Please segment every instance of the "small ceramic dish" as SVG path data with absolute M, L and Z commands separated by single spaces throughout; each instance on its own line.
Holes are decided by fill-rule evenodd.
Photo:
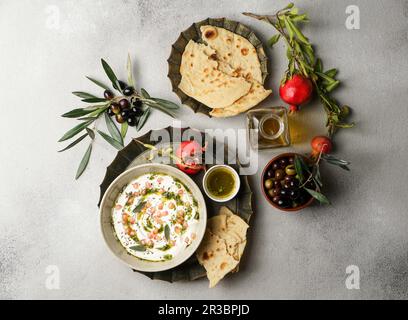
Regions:
M 207 196 L 212 200 L 216 202 L 227 202 L 234 198 L 238 194 L 240 187 L 240 178 L 237 172 L 231 167 L 227 165 L 216 165 L 207 170 L 203 178 L 203 188 Z
M 181 264 L 194 254 L 201 242 L 205 233 L 207 218 L 207 211 L 205 201 L 202 193 L 199 188 L 191 178 L 176 168 L 162 164 L 144 164 L 132 168 L 126 171 L 116 178 L 105 192 L 100 207 L 100 220 L 103 237 L 108 247 L 112 253 L 124 263 L 135 270 L 145 272 L 157 272 L 171 269 Z M 136 178 L 149 173 L 159 173 L 171 176 L 183 183 L 193 196 L 196 199 L 199 213 L 199 219 L 196 231 L 196 238 L 190 245 L 175 256 L 171 260 L 156 262 L 144 260 L 138 258 L 128 253 L 125 248 L 118 239 L 113 226 L 112 215 L 112 210 L 116 200 L 124 188 L 132 181 Z
M 300 205 L 293 208 L 285 208 L 281 207 L 270 198 L 272 197 L 268 195 L 265 186 L 265 182 L 268 178 L 268 171 L 272 169 L 273 164 L 278 162 L 282 159 L 294 158 L 296 156 L 303 157 L 306 161 L 307 159 L 303 156 L 299 154 L 295 153 L 283 153 L 273 158 L 265 167 L 262 174 L 261 179 L 261 186 L 262 192 L 265 198 L 269 203 L 269 204 L 275 208 L 285 212 L 294 212 L 299 211 L 309 206 L 313 203 L 314 199 L 311 195 L 309 199 L 304 203 Z

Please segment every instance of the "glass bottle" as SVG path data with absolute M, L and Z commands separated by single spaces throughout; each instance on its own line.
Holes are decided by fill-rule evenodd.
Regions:
M 251 110 L 247 114 L 247 134 L 249 142 L 252 148 L 256 150 L 261 149 L 265 149 L 289 146 L 290 144 L 290 133 L 288 123 L 287 109 L 283 107 L 272 107 L 268 108 L 264 108 Z

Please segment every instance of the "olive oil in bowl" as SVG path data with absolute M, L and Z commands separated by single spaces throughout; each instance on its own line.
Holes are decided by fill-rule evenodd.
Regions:
M 231 167 L 226 165 L 218 165 L 210 168 L 207 172 L 204 177 L 203 182 L 204 189 L 208 197 L 215 201 L 220 202 L 225 202 L 231 200 L 238 193 L 240 185 L 240 181 L 239 176 L 235 170 Z

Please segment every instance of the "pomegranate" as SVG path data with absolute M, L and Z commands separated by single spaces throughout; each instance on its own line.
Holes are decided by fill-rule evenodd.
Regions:
M 279 92 L 280 92 L 281 99 L 285 102 L 289 104 L 289 109 L 291 113 L 299 111 L 299 106 L 309 101 L 312 95 L 313 89 L 313 85 L 310 79 L 297 74 L 280 86 Z
M 182 141 L 176 151 L 176 155 L 178 159 L 177 167 L 184 172 L 190 175 L 196 174 L 202 170 L 203 166 L 201 165 L 202 161 L 202 156 L 204 149 L 200 144 L 195 141 Z
M 312 139 L 311 143 L 312 149 L 312 157 L 316 157 L 317 156 L 321 153 L 323 154 L 327 154 L 331 152 L 333 146 L 332 142 L 329 137 L 323 136 L 317 136 Z

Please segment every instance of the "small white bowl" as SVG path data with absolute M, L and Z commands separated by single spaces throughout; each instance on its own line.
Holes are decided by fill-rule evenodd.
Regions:
M 234 198 L 238 193 L 240 188 L 240 177 L 236 170 L 231 167 L 232 166 L 224 165 L 216 165 L 212 167 L 205 173 L 205 174 L 203 178 L 203 188 L 207 196 L 212 200 L 216 202 L 221 202 L 219 203 L 227 202 Z M 234 190 L 231 194 L 231 195 L 225 198 L 218 198 L 211 195 L 207 188 L 207 184 L 206 184 L 209 174 L 215 170 L 219 169 L 220 168 L 224 168 L 231 172 L 233 174 L 235 182 L 235 186 Z

